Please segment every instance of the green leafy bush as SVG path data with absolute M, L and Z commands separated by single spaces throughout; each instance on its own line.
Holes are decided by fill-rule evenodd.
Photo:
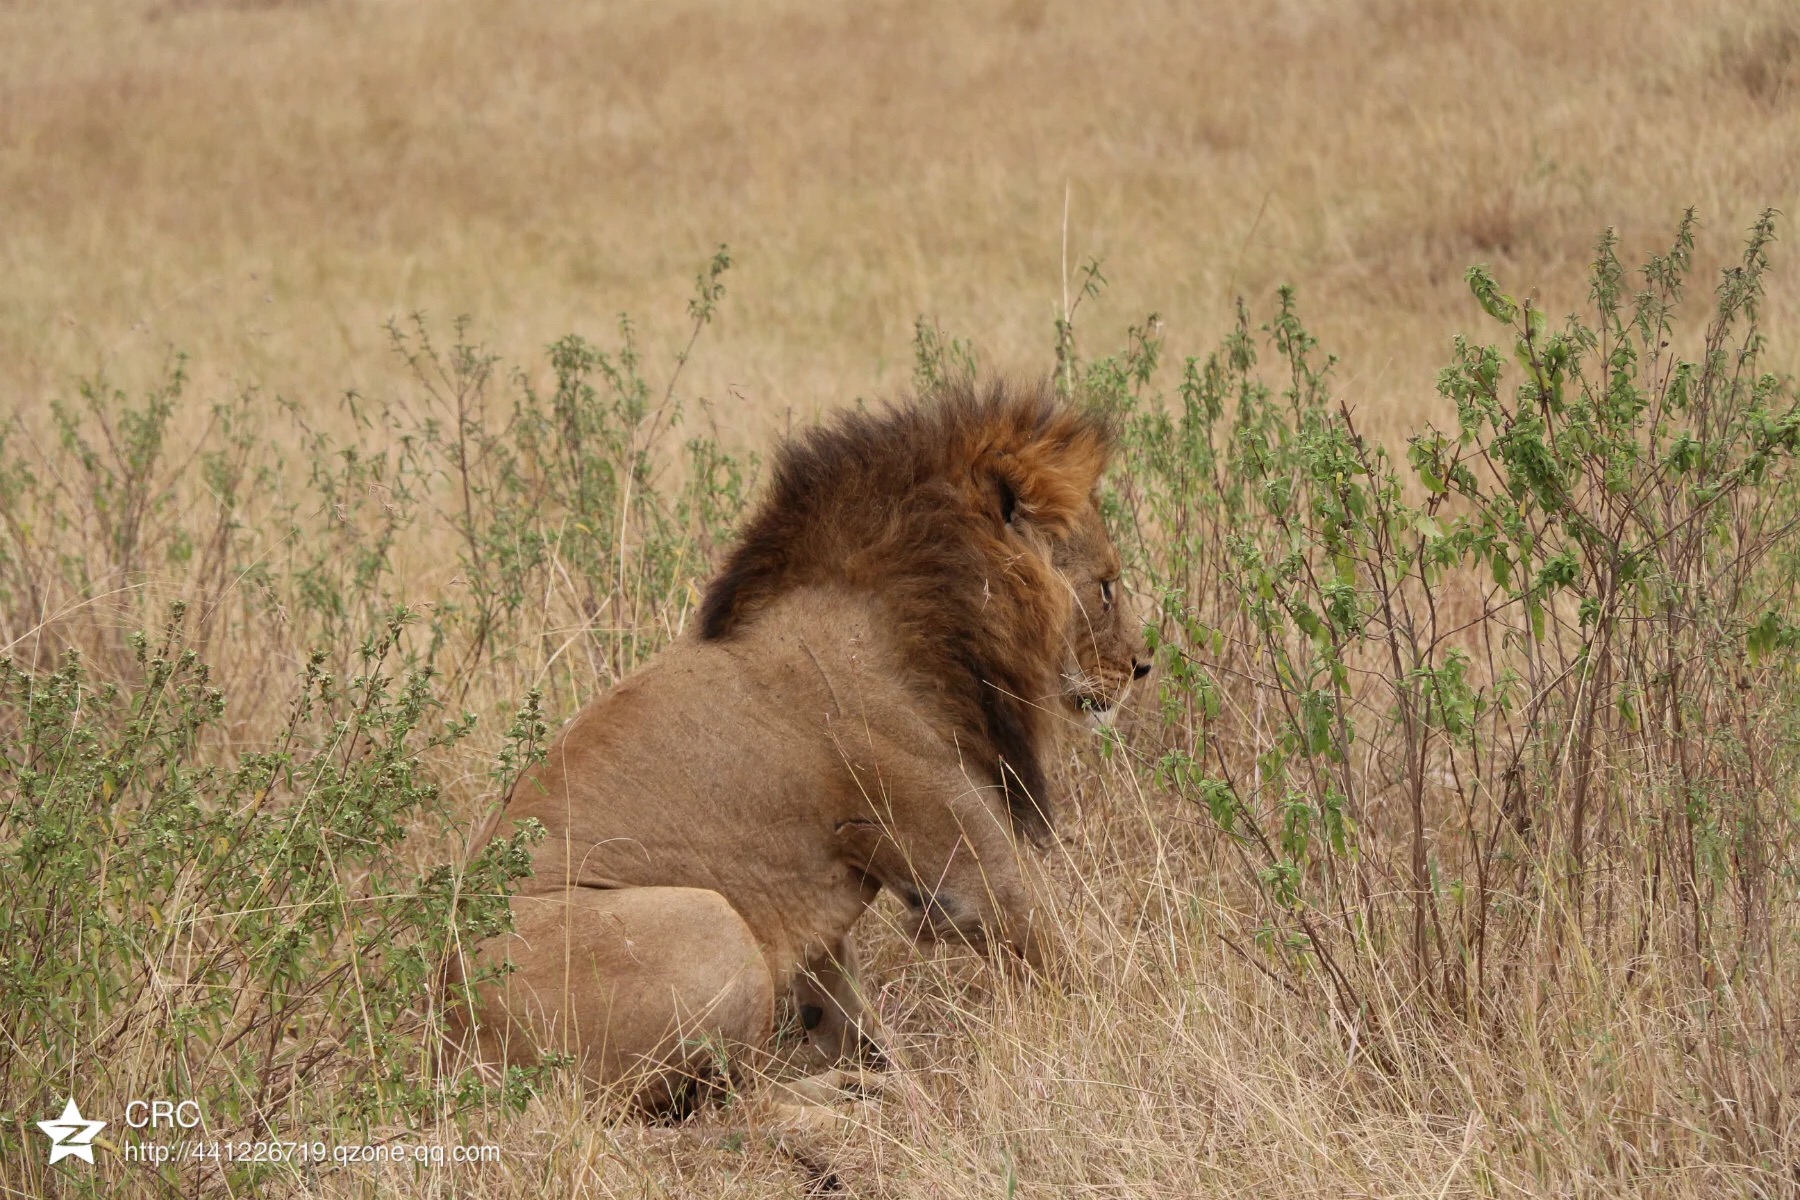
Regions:
M 291 693 L 289 721 L 274 743 L 221 763 L 205 736 L 225 719 L 227 706 L 196 652 L 183 646 L 185 611 L 178 605 L 157 639 L 131 638 L 137 671 L 127 683 L 97 683 L 74 651 L 55 670 L 37 674 L 0 660 L 0 870 L 9 882 L 0 906 L 0 1002 L 10 1033 L 0 1044 L 0 1091 L 17 1108 L 0 1120 L 0 1145 L 22 1161 L 27 1114 L 51 1111 L 71 1087 L 94 1101 L 166 1096 L 198 1101 L 214 1138 L 271 1137 L 270 1130 L 367 1128 L 377 1121 L 442 1112 L 441 1088 L 469 1100 L 485 1093 L 475 1079 L 443 1080 L 430 1038 L 437 977 L 452 946 L 506 929 L 510 883 L 528 870 L 531 828 L 496 840 L 463 869 L 410 870 L 394 852 L 419 822 L 444 815 L 421 759 L 465 737 L 470 720 L 440 721 L 429 668 L 394 668 L 408 619 L 400 612 L 358 652 L 358 673 L 339 679 L 314 655 Z M 235 1183 L 252 1182 L 259 1167 L 242 1165 Z
M 686 437 L 675 379 L 722 296 L 729 256 L 722 247 L 697 279 L 689 340 L 660 390 L 645 378 L 629 320 L 614 351 L 569 336 L 549 347 L 550 387 L 508 374 L 458 326 L 452 347 L 438 348 L 421 318 L 391 334 L 415 388 L 380 404 L 350 394 L 337 421 L 255 392 L 204 410 L 190 401 L 182 362 L 141 402 L 97 380 L 41 427 L 16 418 L 0 430 L 0 1115 L 0 1181 L 35 1194 L 51 1182 L 101 1195 L 140 1166 L 111 1156 L 92 1173 L 45 1168 L 36 1123 L 74 1092 L 93 1111 L 117 1115 L 131 1098 L 194 1099 L 214 1140 L 332 1136 L 349 1145 L 496 1105 L 516 1108 L 562 1061 L 494 1077 L 472 1071 L 442 1038 L 445 962 L 462 947 L 509 927 L 507 899 L 541 829 L 506 830 L 466 863 L 461 846 L 544 744 L 543 690 L 568 702 L 591 691 L 594 671 L 622 675 L 677 628 L 689 584 L 743 506 L 746 467 L 706 436 Z M 161 1180 L 240 1192 L 305 1173 L 304 1163 L 168 1163 Z M 420 546 L 452 550 L 455 570 L 440 599 L 406 607 Z M 137 633 L 162 607 L 159 634 Z
M 1482 311 L 1508 331 L 1505 348 L 1459 338 L 1438 386 L 1457 423 L 1413 436 L 1399 459 L 1358 432 L 1355 412 L 1331 397 L 1329 370 L 1285 289 L 1267 334 L 1276 365 L 1267 379 L 1248 315 L 1212 356 L 1188 360 L 1173 404 L 1145 392 L 1159 347 L 1139 330 L 1128 353 L 1089 367 L 1085 387 L 1123 417 L 1131 452 L 1115 502 L 1157 599 L 1164 735 L 1158 777 L 1205 813 L 1262 901 L 1257 955 L 1301 989 L 1319 988 L 1346 1029 L 1360 1029 L 1395 998 L 1492 1020 L 1524 980 L 1553 989 L 1557 975 L 1525 969 L 1573 943 L 1605 963 L 1664 956 L 1680 979 L 1702 986 L 1769 964 L 1773 910 L 1790 908 L 1796 844 L 1794 727 L 1796 462 L 1800 423 L 1793 382 L 1759 370 L 1758 307 L 1774 219 L 1758 221 L 1740 262 L 1726 271 L 1698 337 L 1680 322 L 1695 228 L 1691 213 L 1633 291 L 1609 233 L 1595 249 L 1590 314 L 1554 325 L 1540 309 L 1507 296 L 1483 267 L 1467 276 Z

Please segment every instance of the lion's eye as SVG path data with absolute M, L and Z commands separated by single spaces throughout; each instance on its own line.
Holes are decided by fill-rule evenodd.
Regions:
M 1113 602 L 1114 596 L 1114 585 L 1112 580 L 1102 580 L 1100 585 L 1103 603 L 1110 607 Z

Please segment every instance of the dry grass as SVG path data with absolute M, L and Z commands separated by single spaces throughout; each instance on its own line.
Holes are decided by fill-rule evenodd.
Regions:
M 1395 440 L 1438 404 L 1431 385 L 1449 336 L 1475 320 L 1461 272 L 1478 260 L 1555 311 L 1579 304 L 1594 236 L 1616 224 L 1633 262 L 1692 204 L 1709 224 L 1697 265 L 1708 276 L 1762 207 L 1800 208 L 1800 22 L 1780 3 L 1319 0 L 1243 5 L 904 2 L 839 10 L 816 4 L 439 2 L 28 1 L 0 7 L 1 416 L 28 415 L 96 369 L 135 387 L 154 377 L 169 347 L 194 355 L 198 396 L 258 387 L 341 429 L 335 397 L 403 388 L 381 324 L 394 313 L 474 314 L 478 333 L 516 363 L 567 330 L 604 335 L 621 309 L 639 318 L 658 364 L 685 342 L 684 285 L 720 241 L 736 256 L 722 318 L 683 377 L 682 393 L 709 398 L 728 437 L 755 446 L 787 419 L 905 384 L 916 315 L 975 340 L 990 365 L 1043 371 L 1070 267 L 1099 257 L 1110 287 L 1082 316 L 1088 345 L 1112 347 L 1127 323 L 1158 311 L 1177 352 L 1203 352 L 1229 324 L 1233 298 L 1293 280 L 1365 428 Z M 501 1144 L 501 1166 L 351 1170 L 312 1179 L 304 1194 L 326 1196 L 789 1195 L 827 1174 L 856 1196 L 1706 1196 L 1795 1194 L 1792 1016 L 1733 993 L 1704 1019 L 1647 957 L 1581 956 L 1544 914 L 1543 955 L 1564 957 L 1494 1030 L 1422 1022 L 1383 1047 L 1360 1046 L 1233 950 L 1220 931 L 1244 927 L 1237 877 L 1142 769 L 1089 756 L 1072 766 L 1065 916 L 1088 961 L 1059 985 L 1025 989 L 974 965 L 927 960 L 880 934 L 873 974 L 914 1069 L 833 1135 L 796 1148 L 708 1130 L 646 1130 L 564 1093 L 456 1138 Z M 256 678 L 291 675 L 297 634 L 259 628 L 221 644 L 240 744 L 262 738 L 280 713 L 257 709 Z M 1763 316 L 1776 367 L 1800 365 L 1800 255 L 1779 254 Z M 426 600 L 452 587 L 449 543 L 404 547 L 395 598 Z M 478 807 L 491 737 L 441 769 L 452 792 Z M 467 698 L 483 712 L 506 712 L 539 663 L 532 658 Z M 160 602 L 154 586 L 117 616 L 128 624 Z M 1757 1052 L 1721 1054 L 1720 1027 Z
M 541 1098 L 521 1118 L 426 1135 L 505 1147 L 501 1167 L 378 1168 L 326 1177 L 301 1194 L 321 1198 L 400 1194 L 426 1197 L 843 1195 L 869 1197 L 1294 1197 L 1789 1196 L 1796 1188 L 1789 1158 L 1750 1154 L 1721 1113 L 1725 1092 L 1792 1091 L 1789 1069 L 1761 1060 L 1743 1077 L 1721 1078 L 1722 1061 L 1694 1051 L 1705 1020 L 1652 969 L 1640 985 L 1619 987 L 1615 963 L 1579 963 L 1556 988 L 1520 998 L 1528 1019 L 1489 1036 L 1459 1024 L 1414 1026 L 1385 1046 L 1346 1046 L 1340 1030 L 1234 953 L 1223 934 L 1248 922 L 1220 893 L 1230 870 L 1203 861 L 1180 834 L 1181 813 L 1143 792 L 1134 773 L 1089 762 L 1088 802 L 1068 833 L 1066 927 L 1086 958 L 1061 984 L 1024 986 L 965 959 L 922 960 L 874 920 L 864 927 L 878 948 L 872 973 L 909 1065 L 877 1101 L 843 1106 L 837 1134 L 784 1135 L 733 1109 L 682 1128 L 645 1128 L 566 1093 Z M 1773 1052 L 1769 1029 L 1726 1018 L 1737 1032 Z M 1410 997 L 1391 993 L 1380 1002 L 1404 1010 Z
M 0 174 L 9 285 L 0 313 L 0 395 L 23 404 L 66 390 L 72 371 L 144 372 L 170 344 L 193 354 L 205 378 L 314 401 L 391 380 L 379 324 L 395 312 L 473 313 L 483 334 L 517 361 L 562 331 L 597 332 L 621 309 L 673 339 L 682 283 L 720 240 L 740 259 L 725 322 L 691 382 L 752 430 L 790 408 L 805 414 L 904 380 L 910 322 L 921 312 L 976 340 L 995 364 L 1041 370 L 1061 289 L 1064 198 L 1071 258 L 1099 257 L 1112 284 L 1097 336 L 1159 311 L 1179 346 L 1202 347 L 1225 326 L 1233 296 L 1298 281 L 1324 341 L 1344 354 L 1351 397 L 1392 433 L 1430 402 L 1430 375 L 1448 335 L 1470 319 L 1462 268 L 1481 259 L 1558 311 L 1582 300 L 1581 273 L 1598 230 L 1618 225 L 1631 261 L 1688 205 L 1698 206 L 1723 254 L 1761 206 L 1796 207 L 1795 24 L 1782 5 L 1663 0 L 1637 5 L 1297 1 L 1277 6 L 894 3 L 854 12 L 803 5 L 439 3 L 68 3 L 0 10 Z M 1776 328 L 1796 320 L 1792 287 L 1776 286 Z

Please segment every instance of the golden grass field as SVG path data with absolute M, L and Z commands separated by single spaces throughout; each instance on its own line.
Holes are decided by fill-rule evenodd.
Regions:
M 1558 313 L 1583 300 L 1582 273 L 1597 233 L 1616 225 L 1633 260 L 1695 205 L 1715 262 L 1763 206 L 1794 208 L 1800 187 L 1795 18 L 1780 2 L 1595 5 L 1298 0 L 1273 6 L 884 3 L 862 12 L 805 5 L 203 2 L 67 3 L 0 9 L 0 184 L 8 285 L 0 318 L 0 393 L 19 406 L 67 390 L 72 372 L 147 373 L 171 345 L 187 351 L 213 387 L 257 386 L 308 402 L 389 379 L 381 323 L 392 314 L 472 315 L 479 333 L 516 362 L 564 331 L 601 332 L 623 310 L 672 348 L 689 277 L 721 241 L 737 256 L 727 309 L 688 385 L 754 425 L 771 413 L 813 411 L 905 383 L 911 322 L 922 313 L 977 343 L 994 366 L 1042 370 L 1068 267 L 1097 257 L 1111 286 L 1088 328 L 1096 346 L 1154 310 L 1181 352 L 1202 352 L 1224 328 L 1233 301 L 1293 281 L 1326 346 L 1342 356 L 1345 391 L 1385 427 L 1426 405 L 1444 343 L 1472 314 L 1461 272 L 1480 260 Z M 1792 287 L 1774 287 L 1772 327 L 1797 319 Z
M 975 343 L 985 368 L 1042 374 L 1084 261 L 1098 259 L 1108 285 L 1079 312 L 1083 352 L 1106 353 L 1155 312 L 1174 355 L 1205 354 L 1230 327 L 1238 295 L 1266 315 L 1276 286 L 1291 281 L 1362 428 L 1393 445 L 1445 408 L 1433 389 L 1453 335 L 1479 323 L 1463 272 L 1478 261 L 1556 314 L 1583 305 L 1594 239 L 1616 226 L 1628 264 L 1663 246 L 1685 207 L 1699 209 L 1698 279 L 1707 287 L 1761 209 L 1800 213 L 1800 10 L 1778 0 L 1566 4 L 1540 0 L 1284 0 L 1272 5 L 887 2 L 851 8 L 790 0 L 539 5 L 512 0 L 17 0 L 0 4 L 0 417 L 39 431 L 47 405 L 96 372 L 135 392 L 185 352 L 200 407 L 248 391 L 291 401 L 311 425 L 356 437 L 337 400 L 409 388 L 383 322 L 422 311 L 442 330 L 458 315 L 507 362 L 542 377 L 545 345 L 571 331 L 610 343 L 618 312 L 633 316 L 655 381 L 688 339 L 691 282 L 721 242 L 734 257 L 720 311 L 679 378 L 679 396 L 706 405 L 731 448 L 764 452 L 779 431 L 857 398 L 899 395 L 912 379 L 915 318 Z M 1658 979 L 1618 990 L 1604 956 L 1556 963 L 1558 987 L 1523 995 L 1511 1033 L 1427 1022 L 1375 1072 L 1331 1022 L 1238 952 L 1226 863 L 1158 797 L 1150 772 L 1084 752 L 1073 770 L 1059 873 L 1071 895 L 1071 937 L 1093 957 L 1065 986 L 1035 988 L 877 934 L 872 976 L 913 1069 L 805 1151 L 715 1128 L 646 1128 L 565 1088 L 460 1136 L 502 1146 L 500 1166 L 362 1168 L 308 1179 L 299 1194 L 322 1196 L 781 1196 L 828 1177 L 856 1196 L 1435 1197 L 1800 1194 L 1800 1074 L 1792 1013 L 1775 1012 L 1744 1059 L 1712 1061 L 1686 994 Z M 216 636 L 238 747 L 266 739 L 282 717 L 258 681 L 295 672 L 302 631 L 246 626 Z M 1800 257 L 1778 244 L 1761 315 L 1772 368 L 1800 368 Z M 455 588 L 454 544 L 401 545 L 393 596 L 420 603 Z M 482 768 L 500 740 L 490 724 L 441 771 L 471 818 L 490 801 Z M 551 668 L 541 655 L 474 683 L 465 704 L 503 714 Z M 117 604 L 120 625 L 155 623 L 161 599 L 184 588 L 176 572 Z M 576 685 L 550 696 L 552 724 L 612 678 L 601 656 L 576 667 Z M 573 596 L 546 602 L 538 641 L 562 642 Z M 632 619 L 666 633 L 680 615 L 638 610 Z M 1735 1104 L 1759 1096 L 1754 1137 Z M 0 644 L 21 647 L 36 630 L 6 628 Z

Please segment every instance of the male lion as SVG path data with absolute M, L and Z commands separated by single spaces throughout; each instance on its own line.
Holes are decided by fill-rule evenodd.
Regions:
M 476 950 L 480 962 L 513 961 L 516 971 L 477 990 L 473 1017 L 483 1058 L 529 1059 L 536 1046 L 570 1050 L 596 1085 L 622 1084 L 652 1109 L 680 1100 L 686 1081 L 707 1071 L 720 1044 L 764 1045 L 771 1037 L 777 989 L 791 988 L 813 1042 L 827 1058 L 873 1047 L 856 980 L 850 929 L 882 887 L 902 898 L 922 936 L 954 936 L 1042 961 L 1045 923 L 1017 834 L 1042 844 L 1051 831 L 1043 756 L 1059 723 L 1111 709 L 1148 668 L 1118 580 L 1119 561 L 1094 502 L 1112 442 L 1103 422 L 1056 402 L 1047 386 L 956 385 L 907 407 L 845 415 L 781 450 L 769 491 L 704 600 L 697 628 L 581 711 L 513 790 L 499 819 L 537 818 L 549 831 L 513 904 L 515 931 Z

